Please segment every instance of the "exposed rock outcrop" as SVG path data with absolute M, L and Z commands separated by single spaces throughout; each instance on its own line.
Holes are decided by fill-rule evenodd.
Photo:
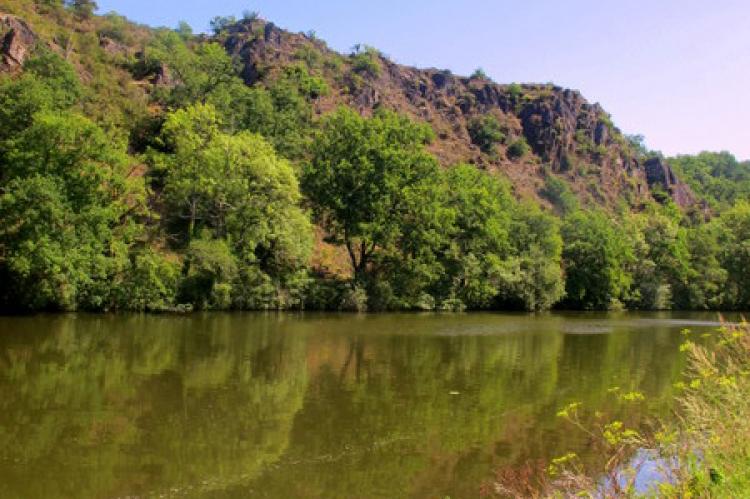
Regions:
M 151 78 L 151 81 L 154 85 L 161 86 L 171 87 L 175 85 L 175 80 L 169 67 L 163 64 L 159 64 Z
M 526 139 L 536 154 L 540 156 L 543 161 L 552 163 L 555 169 L 559 169 L 564 157 L 575 152 L 576 146 L 576 131 L 580 129 L 585 131 L 587 135 L 594 135 L 599 116 L 603 113 L 599 106 L 588 104 L 578 92 L 554 87 L 548 95 L 523 105 L 519 114 Z
M 126 56 L 131 52 L 130 48 L 123 44 L 109 37 L 105 36 L 100 36 L 99 43 L 101 48 L 108 54 L 112 56 Z
M 239 22 L 228 28 L 219 40 L 242 65 L 242 76 L 247 84 L 262 84 L 286 65 L 315 63 L 312 69 L 327 80 L 332 89 L 331 94 L 315 101 L 316 109 L 320 114 L 346 103 L 367 116 L 379 107 L 385 107 L 429 123 L 436 132 L 437 140 L 429 147 L 446 167 L 459 162 L 469 162 L 484 168 L 503 172 L 511 181 L 517 194 L 537 197 L 544 184 L 545 171 L 564 176 L 581 200 L 615 206 L 625 197 L 633 206 L 639 206 L 652 198 L 644 169 L 627 141 L 599 105 L 590 103 L 577 91 L 546 84 L 502 85 L 483 78 L 466 78 L 438 68 L 421 69 L 398 64 L 381 55 L 376 57 L 380 72 L 358 72 L 353 63 L 354 59 L 328 49 L 323 42 L 307 35 L 291 33 L 260 19 Z M 505 141 L 497 144 L 496 154 L 485 154 L 474 144 L 468 131 L 471 121 L 482 115 L 493 115 L 501 126 Z M 524 138 L 533 153 L 527 155 L 507 154 L 507 148 Z M 679 197 L 680 206 L 690 203 L 692 198 L 679 186 L 667 191 Z
M 678 206 L 684 208 L 692 206 L 696 204 L 696 198 L 689 186 L 680 180 L 675 174 L 671 167 L 659 157 L 655 157 L 646 161 L 644 165 L 647 181 L 651 189 L 656 190 L 660 190 L 668 194 Z
M 375 51 L 366 52 L 373 58 L 365 70 L 356 66 L 357 56 L 342 55 L 328 48 L 324 42 L 311 35 L 289 32 L 261 19 L 246 19 L 229 26 L 215 37 L 203 35 L 198 40 L 219 42 L 240 64 L 242 77 L 248 85 L 263 85 L 272 81 L 291 65 L 303 65 L 327 82 L 331 91 L 314 98 L 314 111 L 321 115 L 342 104 L 350 105 L 367 116 L 382 106 L 430 124 L 437 139 L 428 147 L 445 167 L 466 161 L 484 169 L 500 172 L 511 180 L 516 195 L 534 197 L 545 203 L 540 195 L 549 174 L 556 175 L 565 180 L 582 202 L 615 207 L 624 199 L 635 208 L 654 198 L 651 189 L 669 194 L 679 206 L 688 207 L 697 202 L 687 186 L 679 181 L 669 167 L 659 162 L 640 162 L 633 148 L 599 105 L 590 103 L 577 91 L 548 84 L 497 84 L 484 77 L 461 77 L 446 70 L 431 68 L 423 69 L 397 64 Z M 0 71 L 14 71 L 21 67 L 39 40 L 25 21 L 14 16 L 0 13 Z M 468 131 L 486 115 L 497 119 L 495 135 L 503 137 L 482 150 Z M 179 78 L 165 65 L 148 68 L 148 74 L 132 74 L 145 86 L 171 86 L 179 84 Z M 100 47 L 109 56 L 129 55 L 144 56 L 137 49 L 100 34 Z
M 31 51 L 32 51 L 37 41 L 37 37 L 26 22 L 12 15 L 0 13 L 0 71 L 13 71 L 21 67 Z

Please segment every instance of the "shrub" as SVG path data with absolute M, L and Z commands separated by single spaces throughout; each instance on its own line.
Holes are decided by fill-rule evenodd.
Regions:
M 115 288 L 115 308 L 126 310 L 159 312 L 169 310 L 174 304 L 179 274 L 179 267 L 176 263 L 170 262 L 152 251 L 147 251 L 135 256 L 122 281 Z
M 338 310 L 343 300 L 344 295 L 351 289 L 349 283 L 340 280 L 321 278 L 315 278 L 310 281 L 305 293 L 303 307 L 308 310 L 322 310 L 333 311 Z
M 297 59 L 302 61 L 306 64 L 308 68 L 313 69 L 319 67 L 321 63 L 322 57 L 321 53 L 314 48 L 308 45 L 303 45 L 305 46 L 300 47 L 295 51 L 294 56 Z
M 577 162 L 575 158 L 567 154 L 563 154 L 560 163 L 560 172 L 567 172 L 572 170 L 574 171 L 578 168 Z
M 335 75 L 340 76 L 342 69 L 344 65 L 342 58 L 338 54 L 333 54 L 326 58 L 324 64 L 325 68 L 334 73 Z
M 343 295 L 339 310 L 355 312 L 364 312 L 368 310 L 368 298 L 365 289 L 360 287 L 349 288 Z
M 470 76 L 471 81 L 472 80 L 490 80 L 489 76 L 486 73 L 483 68 L 480 67 L 475 70 Z
M 236 23 L 237 21 L 236 17 L 232 16 L 216 16 L 210 20 L 210 26 L 215 35 L 219 35 L 223 33 L 230 26 Z
M 309 99 L 314 99 L 326 95 L 330 92 L 330 88 L 324 79 L 320 77 L 311 75 L 307 68 L 300 64 L 296 64 L 285 68 L 280 83 L 282 84 L 286 83 L 291 84 L 305 97 Z
M 380 52 L 373 47 L 356 45 L 352 54 L 351 53 L 352 68 L 356 73 L 366 75 L 373 77 L 377 77 L 381 74 Z
M 558 210 L 561 214 L 566 214 L 576 210 L 580 204 L 567 183 L 555 176 L 550 175 L 546 177 L 544 187 L 541 192 L 541 195 L 550 201 Z
M 521 86 L 517 83 L 513 83 L 509 85 L 508 84 L 507 90 L 510 95 L 513 99 L 517 99 L 523 95 L 523 90 Z
M 475 117 L 470 120 L 467 128 L 473 144 L 477 145 L 481 151 L 488 154 L 494 152 L 496 144 L 502 143 L 506 138 L 497 119 L 492 115 L 485 115 L 483 116 Z
M 252 22 L 258 20 L 260 17 L 260 13 L 257 11 L 244 10 L 242 14 L 242 20 Z
M 86 19 L 91 18 L 94 14 L 98 7 L 97 3 L 93 0 L 65 0 L 65 3 L 72 12 L 78 17 L 82 19 Z
M 102 18 L 106 20 L 106 24 L 99 30 L 99 35 L 104 36 L 121 43 L 128 44 L 132 43 L 133 41 L 128 31 L 128 22 L 126 18 L 115 13 L 109 13 Z
M 439 310 L 445 312 L 462 312 L 466 310 L 466 306 L 463 301 L 458 298 L 454 297 L 449 297 L 441 302 L 439 306 Z
M 237 262 L 225 240 L 217 239 L 211 239 L 207 237 L 191 240 L 187 255 L 187 264 L 188 274 L 181 284 L 180 301 L 184 303 L 192 303 L 197 309 L 210 308 L 227 308 L 231 291 L 230 283 L 237 271 Z
M 525 138 L 521 137 L 510 144 L 507 150 L 507 154 L 508 158 L 512 160 L 520 159 L 530 152 L 530 148 Z

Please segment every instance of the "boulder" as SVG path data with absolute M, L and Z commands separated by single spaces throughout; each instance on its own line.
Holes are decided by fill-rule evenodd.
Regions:
M 129 48 L 123 44 L 111 38 L 104 36 L 100 36 L 99 44 L 102 49 L 108 54 L 112 56 L 127 56 L 129 52 Z
M 679 180 L 670 166 L 659 157 L 655 157 L 648 160 L 644 163 L 644 168 L 648 185 L 652 189 L 659 188 L 670 195 L 676 205 L 682 208 L 686 208 L 696 204 L 696 197 L 688 185 Z
M 37 41 L 37 37 L 26 22 L 14 16 L 6 14 L 0 14 L 0 71 L 13 71 L 21 67 L 28 56 L 33 49 Z

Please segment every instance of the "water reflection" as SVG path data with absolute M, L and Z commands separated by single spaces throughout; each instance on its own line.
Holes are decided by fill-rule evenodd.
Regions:
M 674 316 L 474 315 L 319 315 L 207 314 L 187 317 L 155 316 L 73 316 L 0 318 L 0 497 L 110 497 L 141 495 L 232 497 L 472 497 L 494 469 L 577 450 L 587 458 L 585 441 L 554 416 L 569 401 L 580 401 L 632 422 L 669 410 L 672 387 L 682 368 L 679 331 L 686 324 Z M 616 404 L 606 390 L 613 386 L 645 392 L 647 403 L 626 409 Z

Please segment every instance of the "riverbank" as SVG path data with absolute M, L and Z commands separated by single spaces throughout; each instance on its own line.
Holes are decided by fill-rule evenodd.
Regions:
M 705 346 L 689 339 L 682 345 L 689 355 L 688 381 L 680 387 L 684 392 L 677 398 L 682 412 L 673 440 L 667 439 L 662 442 L 663 453 L 673 456 L 679 464 L 674 473 L 674 485 L 662 485 L 659 490 L 666 494 L 683 497 L 750 497 L 750 325 L 744 322 L 738 325 L 725 325 L 718 331 L 715 341 Z
M 647 426 L 631 426 L 619 420 L 608 420 L 600 413 L 578 403 L 572 403 L 560 410 L 557 415 L 587 437 L 590 446 L 602 454 L 594 468 L 573 451 L 555 458 L 545 465 L 546 474 L 532 481 L 524 479 L 524 473 L 498 475 L 487 495 L 507 497 L 657 497 L 750 497 L 750 371 L 750 325 L 744 321 L 738 324 L 725 323 L 715 331 L 697 333 L 687 329 L 681 331 L 685 339 L 680 349 L 688 355 L 684 379 L 675 384 L 675 418 L 658 420 Z M 646 398 L 639 392 L 620 393 L 620 388 L 612 387 L 612 395 L 625 401 L 640 403 Z

